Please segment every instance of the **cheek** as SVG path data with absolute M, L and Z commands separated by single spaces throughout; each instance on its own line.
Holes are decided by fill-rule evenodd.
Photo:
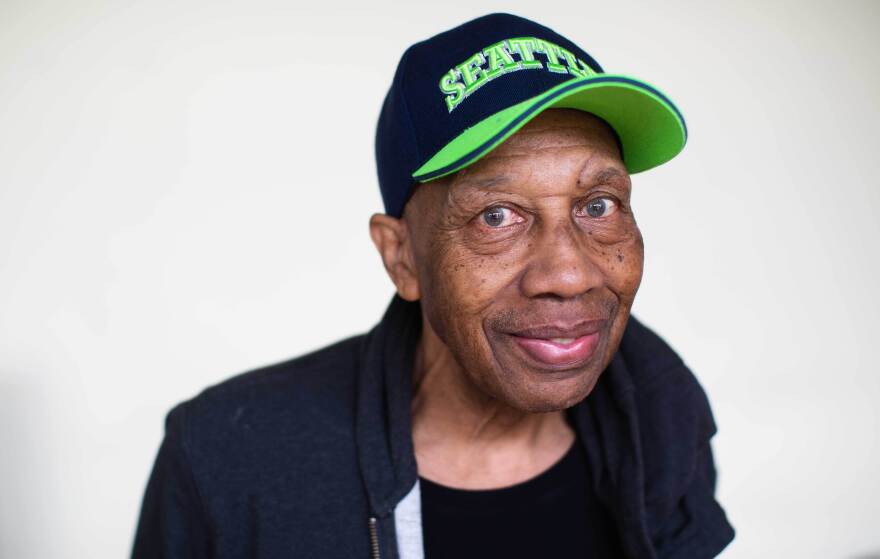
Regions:
M 615 292 L 624 304 L 632 301 L 640 284 L 643 272 L 644 256 L 644 243 L 639 229 L 633 220 L 623 228 L 618 229 L 613 236 L 605 232 L 592 231 L 590 237 L 593 242 L 593 250 L 596 264 L 602 268 L 610 289 Z
M 610 273 L 617 291 L 623 297 L 634 298 L 635 294 L 639 287 L 643 273 L 644 257 L 644 246 L 640 232 L 636 229 L 635 234 L 625 242 L 619 244 L 612 249 L 613 255 L 610 265 Z
M 454 353 L 466 370 L 473 373 L 491 368 L 492 351 L 484 331 L 484 320 L 492 311 L 493 305 L 506 298 L 506 294 L 515 288 L 518 271 L 516 258 L 508 254 L 481 255 L 464 248 L 460 244 L 451 249 L 435 252 L 433 260 L 423 274 L 425 283 L 422 293 L 422 305 L 427 317 L 438 336 Z
M 644 251 L 643 241 L 639 229 L 635 228 L 629 235 L 613 244 L 596 247 L 602 256 L 599 260 L 603 265 L 607 288 L 612 293 L 615 300 L 615 310 L 609 332 L 609 338 L 606 348 L 603 362 L 605 366 L 610 362 L 618 347 L 626 326 L 635 297 L 640 285 L 643 271 Z
M 436 289 L 432 296 L 442 298 L 454 304 L 456 312 L 461 315 L 475 317 L 480 315 L 507 290 L 515 286 L 515 280 L 519 272 L 518 261 L 514 254 L 508 253 L 489 255 L 476 254 L 466 249 L 462 248 L 445 253 L 437 262 L 432 272 Z

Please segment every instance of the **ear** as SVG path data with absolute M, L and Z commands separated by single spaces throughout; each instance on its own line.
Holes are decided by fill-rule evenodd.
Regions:
M 420 291 L 417 273 L 409 229 L 405 221 L 385 214 L 378 213 L 371 216 L 369 225 L 371 237 L 383 261 L 386 271 L 397 289 L 397 293 L 404 299 L 410 301 L 417 301 L 420 297 Z

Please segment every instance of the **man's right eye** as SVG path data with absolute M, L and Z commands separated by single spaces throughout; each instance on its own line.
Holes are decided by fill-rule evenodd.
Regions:
M 510 224 L 514 213 L 508 208 L 501 206 L 493 206 L 483 211 L 482 216 L 483 221 L 489 226 L 493 228 L 497 228 Z

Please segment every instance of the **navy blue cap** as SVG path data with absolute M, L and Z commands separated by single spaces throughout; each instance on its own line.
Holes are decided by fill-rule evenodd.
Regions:
M 627 76 L 606 74 L 598 63 L 577 45 L 545 26 L 515 15 L 499 13 L 483 16 L 410 46 L 402 55 L 379 116 L 375 144 L 378 177 L 386 213 L 399 218 L 416 185 L 456 171 L 476 161 L 546 108 L 565 107 L 588 111 L 604 119 L 616 131 L 623 146 L 628 171 L 637 173 L 672 158 L 683 148 L 687 134 L 683 118 L 673 103 L 653 86 Z

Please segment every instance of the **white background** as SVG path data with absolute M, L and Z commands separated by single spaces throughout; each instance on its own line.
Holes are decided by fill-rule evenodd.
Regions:
M 738 533 L 723 557 L 863 558 L 880 553 L 880 381 L 876 360 L 880 153 L 879 2 L 743 3 L 522 2 L 340 3 L 326 2 L 131 2 L 0 0 L 0 558 L 122 557 L 128 553 L 142 493 L 161 436 L 163 416 L 172 405 L 233 374 L 289 357 L 365 330 L 378 320 L 393 292 L 367 235 L 368 216 L 381 209 L 372 154 L 375 120 L 398 58 L 409 44 L 488 11 L 506 10 L 539 20 L 579 43 L 608 70 L 641 77 L 668 93 L 684 111 L 691 133 L 685 152 L 667 165 L 634 177 L 634 205 L 646 242 L 646 271 L 633 312 L 676 348 L 701 380 L 714 406 L 720 499 Z

